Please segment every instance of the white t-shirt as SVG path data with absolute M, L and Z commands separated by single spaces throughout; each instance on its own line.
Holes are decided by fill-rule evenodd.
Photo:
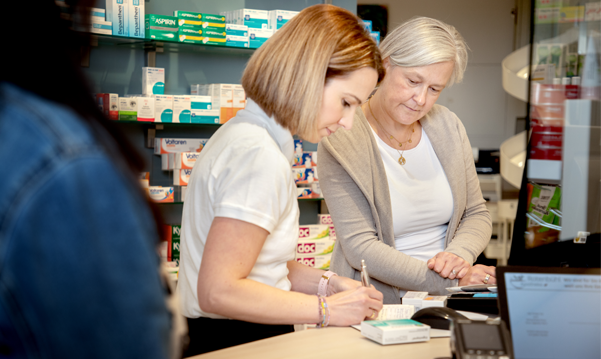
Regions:
M 178 290 L 181 302 L 183 315 L 189 318 L 205 317 L 224 318 L 217 315 L 203 312 L 199 306 L 197 295 L 197 279 L 208 232 L 215 217 L 233 218 L 254 224 L 267 230 L 269 234 L 253 268 L 247 278 L 284 290 L 290 290 L 291 284 L 288 278 L 287 261 L 294 259 L 298 235 L 299 212 L 291 166 L 294 150 L 294 142 L 290 132 L 277 124 L 273 118 L 269 118 L 257 104 L 248 98 L 246 109 L 240 111 L 214 134 L 203 149 L 193 168 L 183 209 Z
M 392 211 L 396 249 L 419 260 L 426 261 L 438 253 L 444 251 L 444 245 L 447 227 L 453 213 L 453 201 L 451 189 L 441 164 L 426 133 L 422 130 L 422 137 L 419 144 L 415 148 L 402 152 L 407 162 L 401 166 L 398 162 L 399 152 L 383 141 L 372 129 L 378 145 L 385 169 L 391 198 Z

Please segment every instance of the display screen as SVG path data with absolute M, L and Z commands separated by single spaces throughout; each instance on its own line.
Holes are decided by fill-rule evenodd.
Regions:
M 500 350 L 504 350 L 498 325 L 479 324 L 473 323 L 471 324 L 464 324 L 460 325 L 463 336 L 463 341 L 466 349 Z
M 510 272 L 504 275 L 511 333 L 515 358 L 520 359 L 538 358 L 545 359 L 584 358 L 601 358 L 601 346 L 598 341 L 601 336 L 601 275 L 569 274 L 523 273 Z

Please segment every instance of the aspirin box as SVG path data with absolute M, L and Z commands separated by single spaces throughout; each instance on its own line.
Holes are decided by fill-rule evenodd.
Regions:
M 319 256 L 331 254 L 334 251 L 335 241 L 329 240 L 310 240 L 308 241 L 299 241 L 297 244 L 297 256 L 305 255 L 314 256 Z
M 153 202 L 162 203 L 170 203 L 174 202 L 174 194 L 173 187 L 150 186 L 148 189 L 150 198 Z
M 154 154 L 160 155 L 160 154 L 180 152 L 201 152 L 209 139 L 199 139 L 165 138 L 155 138 L 155 147 Z
M 299 241 L 303 240 L 316 239 L 329 239 L 330 233 L 330 229 L 328 225 L 300 225 L 299 228 Z

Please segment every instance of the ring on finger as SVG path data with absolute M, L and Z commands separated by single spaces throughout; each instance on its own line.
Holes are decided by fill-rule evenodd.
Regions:
M 488 273 L 483 281 L 484 284 L 487 284 L 489 280 L 491 275 L 489 274 Z
M 454 275 L 458 274 L 457 273 L 455 269 L 453 269 L 451 273 Z
M 372 310 L 372 315 L 368 318 L 372 319 L 376 318 L 376 316 L 377 312 L 373 309 Z

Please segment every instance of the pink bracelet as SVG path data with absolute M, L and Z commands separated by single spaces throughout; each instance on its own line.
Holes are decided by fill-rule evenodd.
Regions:
M 322 276 L 319 282 L 318 287 L 318 294 L 323 296 L 327 296 L 327 289 L 329 284 L 330 278 L 337 275 L 337 274 L 331 271 L 326 271 Z

